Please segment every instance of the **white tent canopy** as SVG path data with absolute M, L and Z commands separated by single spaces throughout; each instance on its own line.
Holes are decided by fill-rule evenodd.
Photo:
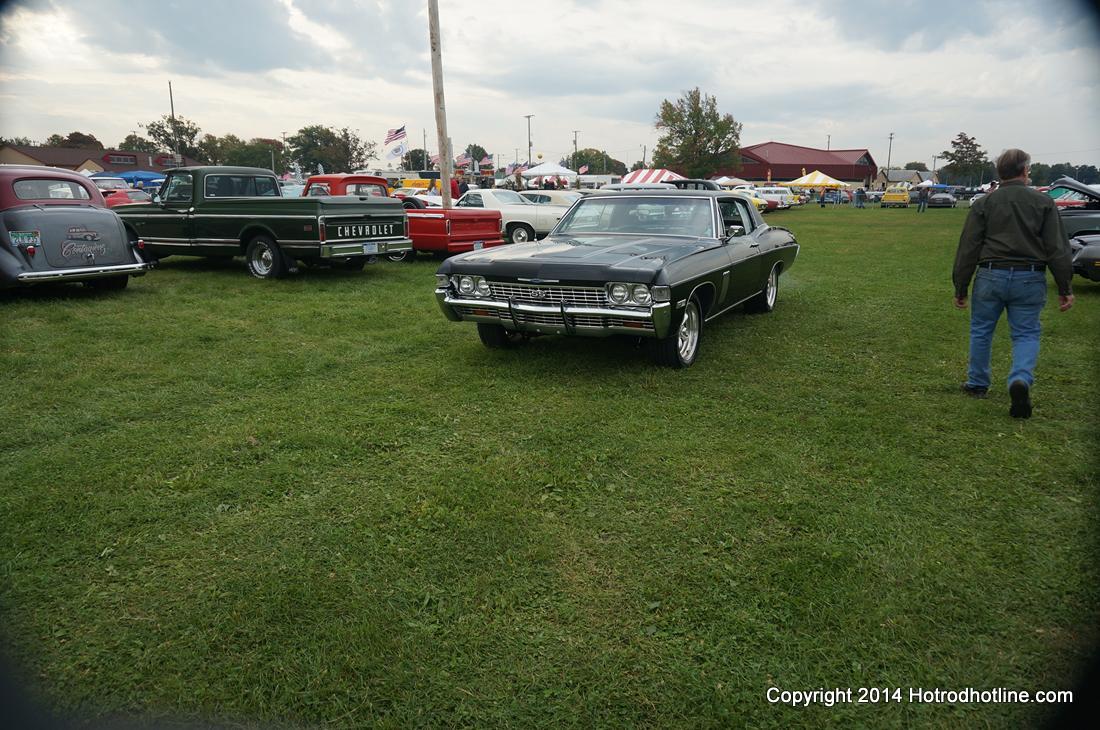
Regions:
M 681 180 L 686 178 L 670 170 L 664 169 L 641 169 L 627 173 L 622 179 L 622 183 L 656 183 L 665 182 L 669 180 Z
M 914 187 L 930 187 L 936 185 L 930 178 L 921 182 L 915 185 Z
M 545 177 L 556 177 L 575 178 L 578 174 L 574 171 L 552 162 L 545 162 L 522 172 L 522 176 L 526 178 Z
M 714 179 L 714 182 L 721 186 L 730 186 L 752 184 L 748 181 L 737 177 L 723 176 Z

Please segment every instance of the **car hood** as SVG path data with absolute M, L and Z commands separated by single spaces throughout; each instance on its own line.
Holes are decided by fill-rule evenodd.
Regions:
M 586 236 L 552 235 L 542 240 L 487 249 L 462 254 L 446 261 L 438 271 L 445 274 L 456 272 L 507 277 L 538 278 L 552 280 L 621 281 L 650 283 L 658 271 L 669 263 L 697 252 L 722 245 L 717 239 L 664 236 L 629 236 L 610 234 L 593 234 Z
M 1063 177 L 1056 180 L 1049 185 L 1050 189 L 1059 187 L 1068 189 L 1085 195 L 1091 200 L 1100 201 L 1100 192 L 1072 178 L 1067 177 Z

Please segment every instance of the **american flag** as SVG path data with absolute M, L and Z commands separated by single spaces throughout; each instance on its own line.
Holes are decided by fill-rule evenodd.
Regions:
M 430 161 L 431 165 L 438 165 L 440 157 L 438 154 L 432 154 L 434 155 L 430 155 Z
M 479 164 L 482 166 L 492 166 L 492 161 L 489 155 L 485 155 L 481 160 Z
M 404 124 L 401 127 L 388 130 L 384 142 L 384 146 L 396 141 L 406 138 L 406 130 Z
M 461 153 L 455 160 L 456 165 L 460 166 L 464 166 L 470 164 L 472 160 L 466 153 Z
M 588 172 L 589 166 L 587 165 L 582 165 L 578 170 L 578 174 L 584 174 Z

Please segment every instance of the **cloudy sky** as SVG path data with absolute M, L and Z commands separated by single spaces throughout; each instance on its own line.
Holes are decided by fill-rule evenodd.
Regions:
M 992 155 L 1009 146 L 1023 147 L 1038 161 L 1100 164 L 1100 23 L 1086 4 L 1073 0 L 835 2 L 687 0 L 440 0 L 448 122 L 456 150 L 473 141 L 509 161 L 527 152 L 527 114 L 531 114 L 534 151 L 556 161 L 571 151 L 575 129 L 582 147 L 600 147 L 630 165 L 657 141 L 653 119 L 660 102 L 695 86 L 717 97 L 719 108 L 743 123 L 742 145 L 772 140 L 825 148 L 869 148 L 880 165 L 887 164 L 887 135 L 894 132 L 892 162 L 923 161 L 928 165 L 960 130 L 973 135 Z M 198 123 L 204 132 L 277 138 L 312 123 L 350 127 L 379 144 L 387 128 L 406 124 L 414 147 L 426 128 L 429 148 L 436 150 L 425 0 L 158 0 L 149 2 L 29 0 L 4 3 L 0 12 L 0 135 L 43 139 L 51 133 L 91 132 L 109 146 L 168 111 L 168 80 L 174 85 L 176 112 Z

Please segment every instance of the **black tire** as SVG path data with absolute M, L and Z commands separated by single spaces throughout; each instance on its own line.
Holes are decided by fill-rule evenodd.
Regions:
M 358 272 L 363 270 L 366 261 L 366 257 L 355 257 L 344 260 L 338 263 L 338 267 L 342 270 L 353 272 Z
M 286 262 L 283 254 L 277 243 L 266 235 L 257 235 L 249 241 L 245 251 L 246 264 L 251 275 L 257 278 L 264 279 L 278 278 L 286 272 Z
M 477 323 L 477 329 L 480 340 L 487 348 L 496 349 L 510 348 L 516 344 L 522 339 L 522 335 L 516 332 L 509 331 L 500 325 L 485 323 Z
M 84 283 L 92 289 L 102 291 L 119 291 L 125 289 L 129 282 L 129 275 L 115 276 L 88 280 Z
M 703 325 L 703 315 L 697 299 L 693 297 L 686 306 L 679 326 L 665 338 L 652 341 L 651 353 L 655 362 L 660 365 L 679 369 L 691 366 L 697 358 Z
M 406 263 L 410 263 L 416 260 L 416 254 L 415 249 L 410 249 L 406 251 L 394 253 L 386 253 L 386 259 L 391 262 L 398 263 L 402 262 Z
M 763 290 L 745 303 L 745 311 L 750 313 L 759 314 L 772 312 L 774 308 L 777 296 L 780 266 L 777 262 L 772 268 L 765 282 L 765 285 Z
M 422 209 L 426 207 L 423 202 L 414 198 L 408 197 L 403 200 L 402 204 L 404 208 L 409 209 Z
M 536 235 L 534 229 L 529 225 L 522 223 L 508 224 L 506 232 L 506 236 L 509 243 L 521 243 L 536 240 Z

